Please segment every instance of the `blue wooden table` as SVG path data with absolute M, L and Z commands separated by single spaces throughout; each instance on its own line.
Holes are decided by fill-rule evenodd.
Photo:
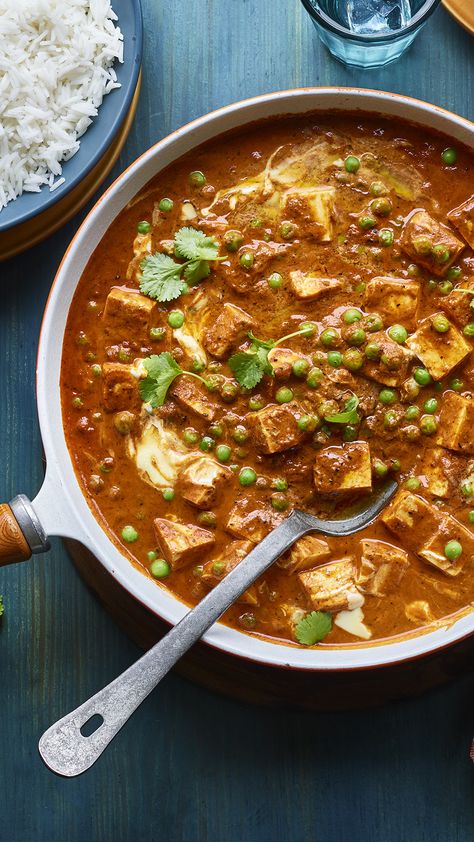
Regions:
M 79 779 L 57 779 L 43 765 L 35 748 L 42 730 L 124 669 L 139 654 L 135 646 L 120 632 L 85 587 L 58 539 L 47 557 L 0 571 L 0 593 L 4 594 L 6 611 L 0 632 L 0 841 L 5 842 L 128 842 L 132 840 L 172 840 L 176 842 L 306 842 L 310 840 L 333 842 L 466 842 L 474 837 L 474 770 L 467 754 L 474 728 L 474 673 L 418 699 L 369 712 L 340 714 L 305 714 L 252 707 L 221 698 L 171 674 L 139 711 L 94 768 Z M 473 39 L 439 9 L 409 53 L 390 68 L 370 72 L 346 69 L 332 60 L 316 39 L 311 23 L 298 0 L 144 0 L 145 43 L 143 86 L 136 121 L 114 176 L 155 140 L 208 110 L 257 93 L 308 85 L 355 85 L 405 93 L 433 102 L 474 120 Z M 35 354 L 42 311 L 58 263 L 84 212 L 48 241 L 0 267 L 0 500 L 6 500 L 21 490 L 33 497 L 41 483 L 42 465 L 34 395 Z

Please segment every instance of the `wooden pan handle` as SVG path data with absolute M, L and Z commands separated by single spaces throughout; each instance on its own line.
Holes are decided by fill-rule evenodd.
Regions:
M 9 505 L 7 504 L 0 504 L 0 567 L 14 562 L 26 560 L 30 558 L 32 554 L 31 550 Z

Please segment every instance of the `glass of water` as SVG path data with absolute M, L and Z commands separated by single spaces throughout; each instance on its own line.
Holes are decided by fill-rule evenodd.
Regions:
M 407 49 L 441 0 L 301 0 L 311 17 L 321 39 L 335 57 L 345 64 L 365 68 L 379 67 L 395 60 Z

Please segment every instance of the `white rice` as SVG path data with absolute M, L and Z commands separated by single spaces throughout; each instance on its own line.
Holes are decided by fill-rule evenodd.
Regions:
M 113 67 L 115 59 L 123 63 L 123 35 L 114 22 L 118 19 L 108 0 L 0 0 L 0 209 L 24 192 L 39 192 L 44 184 L 52 191 L 64 183 L 61 163 L 71 158 L 79 149 L 81 137 L 97 114 L 105 94 L 120 86 Z

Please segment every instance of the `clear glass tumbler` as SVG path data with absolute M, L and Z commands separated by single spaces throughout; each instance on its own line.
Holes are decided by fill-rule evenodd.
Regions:
M 335 58 L 347 65 L 368 68 L 380 67 L 397 59 L 410 45 L 429 17 L 439 4 L 440 0 L 301 0 L 310 15 L 320 38 Z

